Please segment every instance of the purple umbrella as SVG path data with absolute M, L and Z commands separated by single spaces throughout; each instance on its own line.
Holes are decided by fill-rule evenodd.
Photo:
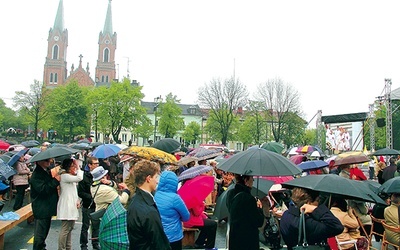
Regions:
M 199 166 L 194 166 L 184 171 L 178 176 L 178 180 L 181 181 L 189 179 L 191 179 L 204 173 L 208 172 L 212 170 L 212 168 L 211 166 L 203 165 L 197 165 Z

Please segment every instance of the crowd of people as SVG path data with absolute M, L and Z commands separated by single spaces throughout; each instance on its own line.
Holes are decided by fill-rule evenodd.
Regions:
M 265 197 L 256 198 L 250 193 L 254 180 L 253 176 L 228 173 L 218 169 L 218 162 L 212 159 L 199 159 L 187 157 L 180 166 L 167 168 L 158 162 L 125 155 L 118 155 L 104 159 L 98 159 L 86 151 L 79 155 L 69 155 L 65 157 L 42 159 L 34 162 L 33 172 L 27 165 L 24 155 L 13 166 L 18 173 L 12 177 L 16 192 L 13 209 L 17 210 L 22 207 L 26 190 L 29 186 L 35 220 L 33 249 L 46 249 L 46 239 L 51 226 L 51 219 L 54 215 L 62 222 L 58 240 L 58 249 L 71 249 L 72 243 L 71 233 L 81 212 L 82 216 L 79 243 L 82 250 L 88 249 L 90 243 L 93 249 L 102 249 L 99 239 L 101 216 L 113 201 L 118 200 L 127 210 L 127 220 L 126 233 L 129 239 L 129 249 L 182 249 L 183 228 L 195 228 L 199 230 L 194 248 L 216 249 L 216 237 L 219 220 L 210 217 L 207 211 L 211 211 L 220 195 L 227 191 L 226 205 L 230 215 L 223 220 L 229 223 L 229 249 L 260 249 L 260 232 L 265 234 L 268 227 L 275 227 L 275 234 L 270 234 L 276 241 L 269 239 L 272 249 L 278 249 L 285 245 L 290 250 L 298 245 L 300 219 L 304 215 L 308 244 L 329 247 L 329 239 L 333 238 L 340 242 L 355 240 L 358 249 L 368 249 L 368 238 L 373 222 L 371 216 L 383 219 L 392 226 L 399 226 L 399 216 L 400 194 L 395 193 L 381 197 L 388 203 L 372 205 L 363 201 L 346 199 L 339 197 L 330 197 L 328 203 L 326 196 L 316 191 L 300 187 L 289 190 L 284 189 L 278 196 L 271 192 Z M 382 156 L 375 168 L 374 178 L 381 184 L 395 177 L 400 171 L 400 164 L 396 158 L 390 158 L 387 165 Z M 212 176 L 212 187 L 205 197 L 198 198 L 193 190 L 193 196 L 185 196 L 178 191 L 189 185 L 199 176 Z M 332 163 L 331 172 L 348 179 L 364 181 L 368 179 L 356 164 L 336 166 Z M 189 179 L 179 180 L 180 176 L 199 166 L 209 166 L 209 171 L 201 172 Z M 396 242 L 400 239 L 400 235 L 388 233 L 388 239 Z M 352 249 L 355 244 L 343 244 L 341 249 Z M 374 230 L 385 230 L 377 225 Z M 382 240 L 376 236 L 376 241 Z

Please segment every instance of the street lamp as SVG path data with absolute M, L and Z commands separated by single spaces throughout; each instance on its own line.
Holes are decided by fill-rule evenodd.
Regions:
M 157 115 L 157 109 L 159 105 L 162 100 L 161 95 L 159 96 L 155 98 L 154 97 L 154 101 L 155 105 L 153 109 L 154 113 L 154 136 L 153 143 L 156 142 L 157 124 L 158 126 Z

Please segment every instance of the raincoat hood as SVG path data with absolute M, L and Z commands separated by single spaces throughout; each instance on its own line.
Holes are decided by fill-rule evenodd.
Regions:
M 178 184 L 178 179 L 177 175 L 173 172 L 169 171 L 165 171 L 161 174 L 157 189 L 157 191 L 170 192 L 176 193 L 177 192 Z

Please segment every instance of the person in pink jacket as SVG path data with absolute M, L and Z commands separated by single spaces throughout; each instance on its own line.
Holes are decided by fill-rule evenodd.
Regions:
M 13 209 L 15 211 L 21 208 L 23 204 L 24 201 L 25 191 L 29 186 L 29 177 L 31 173 L 31 172 L 27 165 L 25 162 L 24 154 L 18 160 L 13 166 L 14 168 L 17 172 L 18 173 L 13 176 L 13 185 L 15 186 L 16 192 L 17 190 L 14 204 Z

